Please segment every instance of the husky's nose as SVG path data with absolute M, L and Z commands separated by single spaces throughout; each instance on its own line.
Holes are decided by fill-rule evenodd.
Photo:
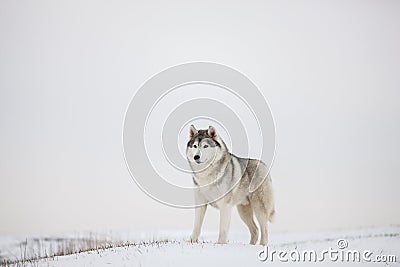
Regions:
M 195 155 L 194 158 L 194 160 L 196 160 L 200 159 L 200 156 L 199 155 Z

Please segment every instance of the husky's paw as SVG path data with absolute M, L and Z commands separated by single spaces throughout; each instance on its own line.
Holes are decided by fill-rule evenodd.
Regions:
M 186 241 L 190 243 L 197 243 L 198 242 L 198 238 L 193 238 L 195 237 L 190 236 Z
M 217 242 L 217 244 L 227 244 L 227 240 L 223 239 L 219 239 Z

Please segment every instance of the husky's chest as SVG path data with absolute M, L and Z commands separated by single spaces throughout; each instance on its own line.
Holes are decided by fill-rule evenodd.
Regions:
M 208 204 L 215 208 L 219 209 L 224 206 L 233 206 L 241 204 L 246 206 L 249 202 L 248 193 L 238 184 L 231 188 L 227 188 L 221 189 L 217 187 L 213 187 L 206 189 L 200 189 L 199 192 L 203 198 L 207 200 Z
M 214 170 L 210 172 L 205 172 L 200 174 L 194 175 L 194 179 L 198 187 L 196 192 L 212 206 L 216 208 L 219 208 L 224 205 L 229 205 L 248 204 L 248 190 L 244 190 L 248 187 L 242 186 L 246 179 L 243 170 L 235 158 L 222 170 Z

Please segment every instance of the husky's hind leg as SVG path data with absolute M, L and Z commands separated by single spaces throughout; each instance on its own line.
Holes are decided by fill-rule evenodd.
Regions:
M 257 201 L 259 202 L 253 203 L 253 209 L 260 226 L 261 235 L 260 244 L 263 245 L 267 245 L 268 241 L 268 229 L 269 213 L 268 211 L 261 201 Z
M 258 228 L 254 221 L 253 214 L 253 209 L 250 203 L 247 205 L 237 205 L 237 209 L 240 216 L 240 217 L 248 227 L 251 235 L 250 244 L 255 245 L 258 239 Z
M 273 190 L 272 192 L 271 178 L 269 175 L 264 181 L 251 196 L 250 199 L 255 215 L 259 223 L 261 234 L 260 245 L 267 245 L 268 241 L 268 226 L 269 222 L 273 219 L 273 216 L 275 212 L 274 205 Z

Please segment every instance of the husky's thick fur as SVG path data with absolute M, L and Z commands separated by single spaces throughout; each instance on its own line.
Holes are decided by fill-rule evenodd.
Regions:
M 198 130 L 192 125 L 190 129 L 190 139 L 187 145 L 186 155 L 193 172 L 193 181 L 196 186 L 195 193 L 195 200 L 198 206 L 195 210 L 195 217 L 194 228 L 190 240 L 192 242 L 197 242 L 200 234 L 203 221 L 207 206 L 210 205 L 220 210 L 220 222 L 218 243 L 227 243 L 228 234 L 230 223 L 232 209 L 235 205 L 241 218 L 248 227 L 251 235 L 250 244 L 255 244 L 258 239 L 259 231 L 257 226 L 254 221 L 254 214 L 257 219 L 260 227 L 261 233 L 260 245 L 266 245 L 268 241 L 268 222 L 271 221 L 275 212 L 272 188 L 272 182 L 268 171 L 268 167 L 261 161 L 253 159 L 248 159 L 240 158 L 230 153 L 222 139 L 218 135 L 214 127 L 210 126 L 207 130 Z

